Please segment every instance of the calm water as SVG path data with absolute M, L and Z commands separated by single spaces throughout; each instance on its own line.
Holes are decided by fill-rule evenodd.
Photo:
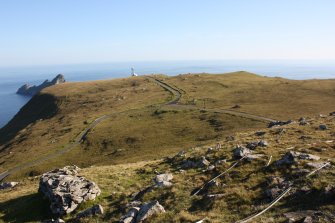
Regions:
M 141 74 L 161 73 L 171 75 L 175 75 L 183 73 L 199 73 L 203 72 L 212 73 L 220 73 L 244 70 L 267 76 L 278 76 L 286 78 L 295 79 L 330 78 L 335 78 L 335 63 L 330 61 L 320 61 L 316 62 L 300 61 L 192 61 L 174 62 L 128 62 L 104 64 L 68 65 L 4 68 L 0 68 L 0 128 L 4 126 L 19 110 L 22 106 L 30 100 L 30 97 L 23 96 L 15 94 L 16 90 L 25 83 L 34 84 L 39 84 L 46 79 L 52 79 L 59 73 L 63 73 L 67 81 L 85 81 L 129 76 L 131 67 L 135 68 L 136 73 Z

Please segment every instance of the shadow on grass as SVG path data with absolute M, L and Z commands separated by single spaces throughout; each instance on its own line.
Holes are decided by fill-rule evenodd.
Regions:
M 51 212 L 49 207 L 50 205 L 48 201 L 44 199 L 42 194 L 36 193 L 34 194 L 27 195 L 20 197 L 4 202 L 0 202 L 0 209 L 4 216 L 0 217 L 0 221 L 2 220 L 5 222 L 26 222 L 39 221 L 52 218 L 54 217 Z

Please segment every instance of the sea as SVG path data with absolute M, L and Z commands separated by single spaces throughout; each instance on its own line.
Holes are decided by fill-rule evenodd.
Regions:
M 27 96 L 17 95 L 16 92 L 19 87 L 27 83 L 32 85 L 41 83 L 47 79 L 51 80 L 59 73 L 64 74 L 66 81 L 75 82 L 117 78 L 130 76 L 132 66 L 138 75 L 151 74 L 158 74 L 175 75 L 189 73 L 210 73 L 215 74 L 238 71 L 247 71 L 270 77 L 276 76 L 291 79 L 301 80 L 306 79 L 326 79 L 335 78 L 335 61 L 316 61 L 260 60 L 213 60 L 211 61 L 157 61 L 135 62 L 121 62 L 94 64 L 80 64 L 60 65 L 38 66 L 4 67 L 0 67 L 0 128 L 10 121 L 13 117 L 32 97 Z

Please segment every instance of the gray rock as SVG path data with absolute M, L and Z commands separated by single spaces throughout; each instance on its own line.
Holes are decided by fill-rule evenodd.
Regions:
M 172 183 L 170 182 L 173 178 L 173 175 L 170 173 L 166 173 L 164 174 L 160 174 L 155 177 L 154 181 L 157 187 L 171 187 L 172 185 Z
M 165 213 L 165 210 L 163 206 L 158 203 L 160 202 L 156 201 L 152 201 L 154 202 L 149 202 L 142 205 L 137 215 L 136 219 L 136 223 L 140 223 L 154 215 L 157 215 L 161 213 Z
M 104 213 L 103 207 L 100 205 L 94 205 L 94 206 L 83 211 L 77 214 L 76 217 L 78 219 L 82 218 L 86 218 L 94 216 L 101 215 Z
M 310 162 L 306 163 L 307 166 L 312 168 L 315 169 L 319 168 L 326 164 L 325 162 Z M 330 167 L 330 164 L 329 165 Z
M 207 169 L 209 171 L 211 171 L 215 169 L 215 166 L 213 165 L 209 165 Z
M 321 124 L 320 126 L 319 124 L 319 129 L 322 130 L 328 130 L 328 129 L 327 125 L 323 124 Z
M 47 87 L 48 87 L 59 84 L 64 83 L 65 83 L 65 79 L 63 75 L 62 74 L 58 74 L 52 81 L 47 80 L 42 83 L 42 84 L 37 86 L 35 85 L 31 86 L 27 84 L 26 84 L 22 86 L 17 90 L 17 94 L 28 95 L 32 96 L 36 94 L 42 90 L 43 89 Z
M 320 157 L 315 155 L 304 153 L 292 151 L 290 151 L 286 153 L 280 160 L 276 161 L 276 164 L 279 165 L 286 164 L 290 165 L 295 163 L 296 162 L 300 160 L 319 160 L 320 158 Z
M 51 202 L 50 208 L 53 213 L 56 214 L 62 215 L 70 213 L 76 209 L 80 203 L 90 200 L 94 200 L 101 192 L 99 188 L 95 183 L 88 180 L 83 177 L 77 175 L 80 169 L 76 166 L 67 166 L 61 169 L 57 169 L 43 174 L 40 179 L 39 187 L 39 191 L 49 198 Z
M 335 116 L 335 111 L 328 114 L 331 116 Z
M 241 158 L 248 155 L 252 153 L 253 152 L 249 149 L 245 147 L 238 145 L 233 151 L 233 156 L 236 158 Z
M 0 186 L 0 190 L 8 189 L 12 189 L 13 188 L 20 183 L 16 182 L 3 182 L 5 183 L 1 183 Z

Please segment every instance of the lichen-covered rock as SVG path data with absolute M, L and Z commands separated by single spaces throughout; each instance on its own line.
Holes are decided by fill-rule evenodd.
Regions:
M 78 219 L 82 218 L 86 218 L 94 216 L 101 215 L 104 213 L 103 207 L 100 205 L 96 205 L 92 206 L 92 207 L 85 210 L 77 214 L 76 217 Z
M 137 215 L 136 219 L 136 223 L 140 223 L 154 215 L 157 215 L 161 213 L 165 213 L 165 210 L 163 206 L 158 203 L 160 202 L 156 201 L 152 201 L 154 202 L 149 202 L 142 205 Z
M 93 200 L 102 193 L 99 188 L 95 183 L 88 180 L 83 177 L 78 176 L 78 171 L 81 169 L 76 166 L 68 166 L 61 169 L 57 169 L 43 174 L 40 179 L 39 187 L 39 191 L 49 198 L 51 202 L 50 208 L 53 213 L 56 214 L 62 215 L 70 213 L 76 209 L 80 203 L 89 200 Z

